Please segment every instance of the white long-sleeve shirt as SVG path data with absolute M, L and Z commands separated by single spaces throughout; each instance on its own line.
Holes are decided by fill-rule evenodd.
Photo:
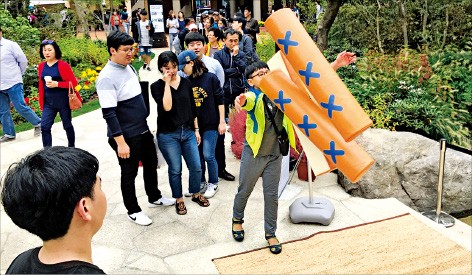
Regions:
M 17 43 L 2 37 L 0 40 L 0 53 L 1 57 L 0 68 L 0 90 L 6 90 L 19 83 L 23 83 L 22 77 L 25 72 L 27 68 L 27 59 L 24 53 Z

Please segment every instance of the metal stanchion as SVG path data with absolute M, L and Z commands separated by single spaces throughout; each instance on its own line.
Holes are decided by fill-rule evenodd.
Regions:
M 446 227 L 450 227 L 454 225 L 455 221 L 453 217 L 446 213 L 441 211 L 442 204 L 443 186 L 444 167 L 446 147 L 446 139 L 440 139 L 440 152 L 439 175 L 438 181 L 437 198 L 437 205 L 436 210 L 422 212 L 423 215 L 436 222 L 436 223 L 444 225 Z

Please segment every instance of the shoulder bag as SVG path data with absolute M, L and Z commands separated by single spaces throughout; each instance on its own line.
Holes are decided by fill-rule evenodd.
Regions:
M 71 82 L 69 82 L 68 94 L 69 98 L 69 105 L 71 110 L 77 110 L 81 108 L 82 106 L 82 101 L 78 98 Z
M 280 152 L 283 156 L 287 156 L 289 151 L 289 145 L 288 134 L 283 126 L 281 131 L 279 131 L 276 125 L 273 112 L 268 108 L 267 103 L 268 98 L 264 95 L 263 101 L 265 109 L 268 114 L 275 131 L 278 138 L 278 140 Z M 274 106 L 274 108 L 278 108 L 276 107 Z

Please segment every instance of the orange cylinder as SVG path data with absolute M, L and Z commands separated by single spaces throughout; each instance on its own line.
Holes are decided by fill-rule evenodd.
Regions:
M 314 42 L 294 14 L 290 9 L 282 9 L 277 11 L 268 18 L 265 23 L 266 28 L 297 73 L 298 76 L 322 108 L 324 110 L 323 115 L 329 118 L 345 140 L 350 141 L 352 140 L 371 125 L 372 121 L 364 111 L 322 54 Z
M 295 70 L 292 66 L 283 52 L 279 52 L 281 56 L 288 73 L 289 73 L 290 78 L 298 87 L 304 91 L 306 91 L 307 95 L 312 99 L 315 104 L 319 106 L 318 102 L 313 97 L 308 89 L 300 78 Z
M 306 94 L 280 70 L 276 70 L 271 72 L 263 78 L 260 83 L 261 90 L 284 112 L 296 127 L 297 127 L 320 149 L 330 162 L 334 163 L 340 171 L 342 171 L 351 182 L 357 182 L 374 162 L 370 155 L 363 150 L 355 141 L 347 142 L 341 135 L 329 120 L 324 117 L 324 110 L 311 101 L 306 99 Z

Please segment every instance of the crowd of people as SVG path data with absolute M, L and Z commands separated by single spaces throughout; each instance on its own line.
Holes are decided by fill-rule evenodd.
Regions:
M 282 154 L 278 142 L 279 128 L 284 130 L 292 147 L 296 147 L 292 123 L 260 89 L 260 81 L 269 71 L 267 64 L 259 60 L 255 50 L 259 29 L 250 9 L 246 7 L 243 13 L 228 20 L 230 25 L 223 27 L 218 23 L 223 19 L 216 13 L 202 19 L 201 28 L 178 11 L 177 17 L 171 10 L 166 24 L 173 32 L 173 42 L 179 39 L 180 53 L 175 47 L 161 53 L 157 59 L 157 67 L 163 77 L 150 85 L 150 91 L 157 105 L 157 145 L 168 165 L 168 178 L 173 198 L 164 197 L 158 187 L 156 144 L 147 122 L 148 111 L 143 96 L 137 71 L 130 65 L 134 55 L 134 45 L 137 41 L 147 70 L 150 63 L 152 25 L 145 10 L 140 10 L 132 35 L 116 30 L 107 36 L 107 48 L 111 57 L 97 78 L 96 87 L 102 113 L 107 125 L 108 143 L 117 156 L 121 175 L 120 182 L 123 202 L 127 210 L 127 220 L 146 227 L 153 222 L 142 210 L 137 201 L 135 183 L 140 163 L 143 167 L 143 179 L 149 207 L 175 206 L 177 215 L 187 215 L 184 196 L 202 207 L 209 207 L 211 198 L 218 193 L 220 179 L 234 181 L 235 177 L 226 171 L 224 142 L 229 109 L 247 110 L 245 141 L 239 173 L 239 186 L 234 199 L 231 234 L 234 240 L 243 241 L 246 235 L 243 228 L 245 207 L 259 177 L 262 177 L 264 200 L 264 231 L 270 253 L 277 254 L 282 251 L 282 246 L 276 236 L 278 205 L 278 184 L 280 179 Z M 10 99 L 17 110 L 35 126 L 34 136 L 42 135 L 44 149 L 29 156 L 9 169 L 4 181 L 2 201 L 6 212 L 17 225 L 41 237 L 44 246 L 23 253 L 14 260 L 6 273 L 40 273 L 44 271 L 66 273 L 71 270 L 99 273 L 103 271 L 91 263 L 90 240 L 101 226 L 106 210 L 106 199 L 101 188 L 101 179 L 97 177 L 98 161 L 89 153 L 75 148 L 74 132 L 67 100 L 68 87 L 77 83 L 69 65 L 61 60 L 62 54 L 55 40 L 45 40 L 41 43 L 40 56 L 44 59 L 39 68 L 39 88 L 43 117 L 39 118 L 24 103 L 21 77 L 27 61 L 17 43 L 3 38 L 0 28 L 0 41 L 2 48 L 2 72 L 6 67 L 11 73 L 7 78 L 2 74 L 0 98 L 0 115 L 5 134 L 0 143 L 16 139 L 9 107 Z M 51 125 L 58 112 L 61 116 L 68 140 L 68 147 L 52 147 Z M 343 51 L 332 64 L 333 70 L 356 61 L 355 54 Z M 73 265 L 66 265 L 56 261 L 50 265 L 57 249 L 63 250 L 60 246 L 70 248 L 68 256 L 60 259 L 76 260 Z M 189 171 L 188 190 L 182 190 L 182 156 Z M 78 256 L 72 252 L 84 247 L 85 252 Z M 56 226 L 58 216 L 63 227 Z M 56 180 L 61 183 L 49 185 Z M 79 241 L 81 246 L 73 247 Z

